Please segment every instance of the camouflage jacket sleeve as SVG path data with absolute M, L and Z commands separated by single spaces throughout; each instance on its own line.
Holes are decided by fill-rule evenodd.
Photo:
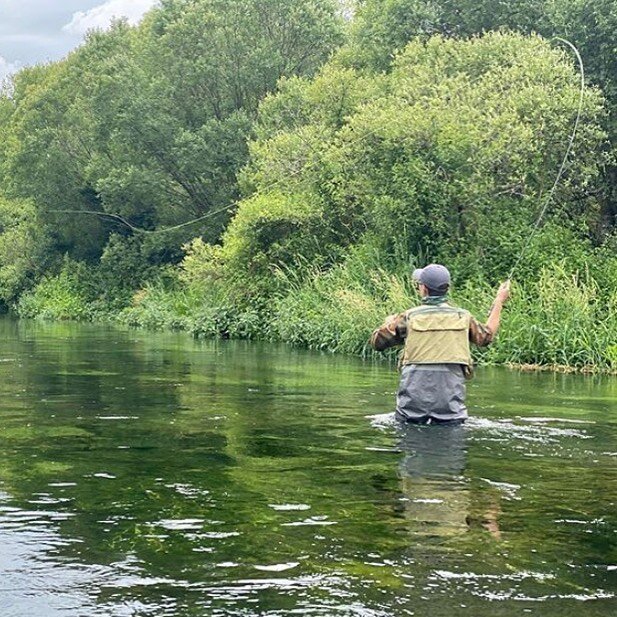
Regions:
M 369 340 L 369 344 L 377 351 L 383 351 L 391 347 L 404 344 L 407 332 L 407 312 L 388 316 L 383 325 L 374 331 Z
M 487 326 L 482 324 L 472 317 L 469 329 L 469 340 L 476 345 L 480 347 L 484 347 L 489 345 L 493 341 L 494 335 L 491 329 Z

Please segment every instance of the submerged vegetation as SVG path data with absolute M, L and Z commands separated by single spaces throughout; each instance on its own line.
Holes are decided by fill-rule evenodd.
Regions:
M 119 21 L 109 31 L 91 33 L 82 46 L 62 61 L 20 71 L 0 95 L 0 295 L 4 305 L 23 316 L 59 319 L 111 319 L 138 326 L 185 329 L 196 335 L 272 339 L 332 351 L 365 354 L 368 334 L 387 316 L 416 302 L 409 281 L 410 268 L 434 261 L 446 263 L 455 276 L 454 299 L 481 317 L 488 311 L 494 286 L 507 276 L 525 244 L 563 158 L 578 109 L 580 92 L 576 63 L 550 36 L 566 34 L 581 49 L 590 75 L 574 150 L 546 216 L 515 273 L 515 288 L 497 344 L 481 353 L 484 362 L 617 370 L 617 238 L 616 152 L 617 68 L 614 55 L 617 9 L 613 2 L 527 0 L 467 2 L 408 0 L 370 0 L 342 5 L 334 0 L 165 0 L 134 29 Z

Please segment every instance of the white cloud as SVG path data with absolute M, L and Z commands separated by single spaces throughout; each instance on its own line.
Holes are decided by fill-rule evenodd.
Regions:
M 158 0 L 107 0 L 106 2 L 91 9 L 86 11 L 79 11 L 74 13 L 71 21 L 62 28 L 65 32 L 75 35 L 82 35 L 92 29 L 106 29 L 114 18 L 127 18 L 130 24 L 137 24 L 145 13 L 155 5 L 157 4 Z
M 9 62 L 0 55 L 0 86 L 6 78 L 19 69 L 18 63 L 13 63 Z

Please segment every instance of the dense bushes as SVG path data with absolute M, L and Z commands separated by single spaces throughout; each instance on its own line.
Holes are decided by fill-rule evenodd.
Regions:
M 19 314 L 24 317 L 40 317 L 46 319 L 62 320 L 71 319 L 88 319 L 93 316 L 96 297 L 94 291 L 88 283 L 93 276 L 85 264 L 74 262 L 66 258 L 58 275 L 45 276 L 33 290 L 22 295 L 19 301 L 18 308 Z
M 43 274 L 53 258 L 49 250 L 51 242 L 49 237 L 41 227 L 37 219 L 36 210 L 31 202 L 22 200 L 11 200 L 3 199 L 0 195 L 0 302 L 6 305 L 10 305 L 17 301 L 20 295 L 32 286 L 35 281 Z

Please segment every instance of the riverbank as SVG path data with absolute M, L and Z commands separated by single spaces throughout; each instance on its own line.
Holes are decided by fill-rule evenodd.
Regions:
M 561 48 L 537 36 L 498 32 L 468 38 L 412 37 L 382 68 L 364 64 L 360 49 L 350 44 L 326 54 L 305 74 L 274 79 L 271 90 L 255 92 L 249 103 L 210 118 L 203 116 L 202 96 L 184 108 L 180 119 L 169 116 L 186 84 L 168 83 L 166 104 L 161 109 L 158 54 L 168 59 L 169 41 L 147 20 L 141 33 L 160 52 L 143 57 L 144 46 L 132 47 L 134 33 L 123 29 L 95 38 L 48 74 L 20 74 L 13 93 L 2 100 L 0 123 L 10 149 L 0 152 L 0 301 L 24 316 L 50 319 L 105 320 L 154 329 L 186 330 L 195 336 L 269 340 L 336 353 L 368 356 L 367 337 L 386 317 L 418 303 L 409 279 L 412 269 L 433 262 L 446 264 L 453 276 L 453 300 L 482 320 L 488 313 L 498 285 L 515 265 L 513 293 L 496 343 L 475 356 L 479 363 L 615 372 L 617 365 L 617 233 L 611 171 L 615 159 L 606 122 L 609 110 L 604 92 L 591 87 L 582 92 L 576 66 Z M 119 89 L 107 90 L 110 61 L 101 66 L 90 61 L 106 55 L 96 45 L 117 43 L 119 65 L 139 68 L 125 104 Z M 182 28 L 188 23 L 166 5 L 152 17 Z M 64 167 L 67 142 L 83 144 L 83 158 Z M 101 77 L 100 87 L 80 91 L 78 99 L 67 85 L 84 73 L 79 85 Z M 102 114 L 111 101 L 133 113 Z M 56 100 L 66 101 L 65 116 L 56 110 Z M 576 127 L 574 149 L 565 158 Z M 74 125 L 84 112 L 85 126 Z M 205 73 L 195 83 L 210 83 Z M 568 170 L 557 184 L 559 168 Z
M 189 260 L 182 269 L 134 293 L 122 306 L 89 294 L 83 283 L 83 271 L 66 266 L 60 275 L 45 280 L 21 300 L 16 311 L 21 317 L 55 320 L 104 321 L 153 330 L 182 330 L 197 338 L 249 339 L 281 342 L 299 347 L 366 357 L 377 356 L 367 344 L 370 334 L 388 316 L 418 303 L 406 273 L 387 273 L 363 256 L 328 271 L 294 279 L 283 276 L 277 292 L 265 298 L 252 299 L 231 285 L 196 277 Z M 495 343 L 487 349 L 474 350 L 476 363 L 508 366 L 522 370 L 617 374 L 617 293 L 605 290 L 589 268 L 583 273 L 574 273 L 561 263 L 542 269 L 537 280 L 513 281 L 511 299 L 503 312 L 501 329 Z M 453 290 L 452 302 L 469 310 L 482 321 L 488 313 L 496 289 L 487 283 L 467 281 Z M 396 358 L 394 349 L 386 357 Z
M 587 366 L 575 367 L 564 365 L 545 365 L 527 364 L 505 363 L 504 367 L 524 373 L 547 373 L 570 374 L 593 375 L 600 374 L 613 375 L 617 375 L 617 369 L 613 368 L 604 369 L 593 366 Z

